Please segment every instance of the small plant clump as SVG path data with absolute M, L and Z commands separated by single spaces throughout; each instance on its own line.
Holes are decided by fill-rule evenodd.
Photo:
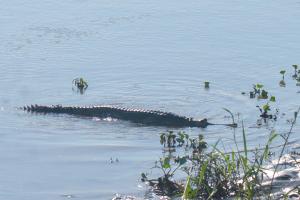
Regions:
M 300 86 L 300 70 L 298 65 L 295 64 L 291 66 L 294 68 L 294 72 L 292 76 L 292 77 L 296 82 L 296 86 Z M 285 70 L 281 70 L 280 73 L 282 76 L 282 80 L 280 80 L 279 84 L 281 87 L 285 87 L 286 85 L 285 79 L 285 75 L 286 71 Z
M 296 85 L 296 86 L 300 86 L 300 76 L 295 80 L 297 80 Z M 300 74 L 300 73 L 299 72 L 299 74 Z
M 186 166 L 187 162 L 191 160 L 196 154 L 201 152 L 207 148 L 207 144 L 204 140 L 203 136 L 199 134 L 198 138 L 190 138 L 189 135 L 183 132 L 179 132 L 175 135 L 173 131 L 169 131 L 166 133 L 162 133 L 160 136 L 160 142 L 163 146 L 165 150 L 168 154 L 159 159 L 155 164 L 154 168 L 158 169 L 162 172 L 162 176 L 155 179 L 149 179 L 147 174 L 142 173 L 141 178 L 142 181 L 147 183 L 154 188 L 156 193 L 160 195 L 165 195 L 169 196 L 180 195 L 184 192 L 184 184 L 181 184 L 173 179 L 174 175 L 179 169 L 183 169 L 182 167 Z M 172 153 L 181 148 L 182 148 L 187 152 L 191 152 L 191 155 L 180 155 L 174 156 Z
M 300 69 L 298 69 L 298 65 L 292 65 L 294 69 L 294 73 L 293 76 L 292 76 L 295 81 L 296 79 L 296 86 L 300 86 Z
M 260 115 L 260 116 L 264 121 L 266 123 L 268 119 L 271 119 L 275 121 L 277 120 L 278 109 L 275 114 L 270 114 L 271 109 L 270 106 L 270 102 L 274 102 L 276 101 L 276 97 L 274 96 L 270 96 L 269 98 L 269 93 L 267 90 L 263 89 L 264 87 L 265 86 L 259 83 L 253 85 L 253 91 L 250 91 L 250 98 L 254 98 L 257 97 L 257 99 L 261 100 L 268 100 L 268 102 L 261 106 L 257 106 L 258 109 L 259 107 Z M 257 125 L 261 125 L 260 123 Z
M 77 88 L 77 92 L 78 90 L 82 95 L 88 87 L 88 85 L 87 81 L 86 81 L 82 78 L 74 78 L 72 82 L 73 86 Z
M 274 180 L 280 178 L 275 175 L 279 169 L 281 161 L 284 157 L 284 153 L 289 142 L 289 137 L 293 131 L 300 108 L 295 112 L 290 129 L 286 134 L 278 134 L 272 130 L 267 139 L 265 145 L 253 149 L 249 149 L 247 140 L 246 131 L 242 122 L 242 139 L 243 149 L 241 150 L 239 146 L 234 132 L 233 139 L 235 146 L 231 152 L 227 152 L 221 151 L 218 147 L 219 141 L 214 145 L 209 148 L 202 134 L 195 137 L 191 137 L 187 134 L 183 132 L 176 133 L 169 131 L 160 135 L 160 142 L 167 151 L 155 164 L 154 169 L 158 169 L 161 175 L 158 178 L 150 179 L 148 174 L 144 173 L 141 174 L 141 180 L 151 186 L 156 194 L 160 196 L 177 197 L 184 199 L 245 199 L 249 200 L 258 199 L 273 199 L 272 193 L 274 185 Z M 271 144 L 279 135 L 283 140 L 277 162 L 270 168 L 265 168 L 268 164 L 273 163 L 271 157 L 273 155 Z M 287 199 L 292 196 L 292 193 L 300 187 L 300 185 L 283 194 L 284 198 Z M 179 171 L 185 173 L 185 182 L 179 180 L 175 178 L 175 174 L 180 174 Z M 266 170 L 272 169 L 271 176 L 266 175 Z M 267 105 L 264 109 L 268 110 Z
M 253 86 L 253 91 L 250 91 L 250 98 L 254 98 L 257 97 L 259 99 L 267 99 L 268 97 L 268 92 L 264 89 L 262 88 L 265 87 L 261 84 L 256 84 L 254 85 Z
M 281 70 L 280 73 L 282 75 L 282 79 L 279 83 L 279 84 L 281 87 L 285 87 L 286 86 L 285 79 L 285 75 L 286 71 L 285 70 Z
M 275 102 L 275 96 L 270 96 L 270 99 L 269 97 L 269 93 L 268 91 L 264 89 L 264 85 L 263 85 L 259 83 L 253 85 L 253 89 L 254 90 L 250 91 L 250 98 L 254 98 L 257 97 L 257 99 L 264 99 L 268 100 L 266 103 L 260 106 L 255 106 L 259 109 L 260 113 L 260 116 L 266 124 L 267 120 L 272 120 L 276 121 L 279 113 L 279 109 L 275 109 L 275 112 L 271 114 L 271 107 L 270 103 L 273 102 Z M 292 65 L 292 66 L 294 69 L 294 73 L 292 77 L 296 80 L 296 86 L 300 86 L 300 69 L 298 69 L 298 65 Z M 280 73 L 282 76 L 282 78 L 279 84 L 281 87 L 285 87 L 286 86 L 285 79 L 286 70 L 281 70 Z M 258 120 L 258 125 L 261 125 L 261 120 Z
M 292 76 L 295 80 L 298 76 L 298 65 L 292 65 L 292 66 L 294 69 L 294 75 Z
M 160 136 L 160 144 L 164 146 L 164 148 L 168 148 L 169 149 L 177 147 L 181 147 L 186 141 L 187 140 L 189 139 L 189 135 L 184 133 L 185 132 L 179 132 L 176 136 L 173 131 L 169 131 L 166 133 L 162 133 Z
M 270 102 L 275 102 L 276 100 L 275 96 L 271 96 L 268 102 L 265 104 L 261 106 L 257 106 L 257 108 L 258 108 L 260 112 L 260 116 L 264 121 L 266 123 L 268 119 L 276 121 L 277 120 L 277 116 L 279 112 L 277 108 L 276 111 L 274 114 L 270 114 L 271 109 L 270 104 Z
M 218 149 L 216 143 L 212 148 L 212 150 L 208 150 L 208 145 L 204 140 L 203 136 L 199 135 L 195 138 L 190 138 L 187 134 L 180 132 L 175 135 L 172 131 L 171 143 L 164 139 L 161 143 L 165 147 L 169 146 L 177 150 L 165 155 L 156 162 L 154 168 L 161 171 L 162 176 L 151 180 L 146 173 L 142 173 L 141 180 L 148 183 L 153 188 L 155 193 L 162 196 L 180 196 L 184 199 L 224 199 L 230 197 L 236 197 L 240 199 L 251 199 L 262 194 L 259 188 L 261 184 L 263 171 L 263 165 L 269 158 L 271 154 L 269 147 L 271 143 L 278 135 L 272 132 L 265 147 L 260 150 L 255 150 L 253 162 L 250 158 L 250 151 L 247 147 L 247 141 L 245 131 L 243 131 L 244 145 L 244 151 L 234 151 L 230 153 L 225 153 Z M 187 177 L 184 185 L 181 181 L 176 181 L 174 177 L 178 170 L 185 172 Z M 170 133 L 160 135 L 163 138 Z M 180 141 L 178 143 L 174 141 Z
M 183 132 L 179 132 L 175 135 L 173 131 L 169 131 L 166 133 L 162 133 L 160 136 L 160 143 L 164 148 L 164 152 L 169 153 L 157 161 L 156 160 L 154 168 L 158 169 L 164 174 L 156 179 L 149 179 L 147 174 L 143 173 L 141 175 L 141 180 L 148 183 L 152 186 L 157 194 L 162 195 L 172 196 L 180 194 L 184 190 L 184 185 L 173 181 L 173 177 L 176 171 L 181 167 L 187 162 L 187 156 L 173 156 L 172 154 L 175 150 L 175 148 L 181 148 L 179 147 L 190 148 L 189 143 L 190 144 L 196 141 L 189 138 L 189 135 Z
M 210 87 L 210 82 L 206 81 L 205 80 L 204 85 L 205 89 L 209 89 Z

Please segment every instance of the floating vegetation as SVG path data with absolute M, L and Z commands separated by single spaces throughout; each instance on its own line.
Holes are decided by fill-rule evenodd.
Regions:
M 300 86 L 300 77 L 299 77 L 296 79 L 297 83 L 296 81 L 296 86 Z
M 298 77 L 297 80 L 296 86 L 300 86 L 300 77 Z
M 259 105 L 255 106 L 259 109 L 260 113 L 260 116 L 263 120 L 266 123 L 268 119 L 276 121 L 277 120 L 278 110 L 277 108 L 276 111 L 276 112 L 272 114 L 270 114 L 271 109 L 270 104 L 271 102 L 275 102 L 276 101 L 276 97 L 274 96 L 270 96 L 269 98 L 269 92 L 265 89 L 263 84 L 258 83 L 253 85 L 253 91 L 251 91 L 249 92 L 251 100 L 252 98 L 253 100 L 256 96 L 258 100 L 268 100 L 266 103 L 260 106 Z M 257 125 L 262 125 L 260 120 L 259 119 Z
M 81 93 L 79 94 L 83 94 L 88 87 L 88 85 L 87 81 L 86 81 L 82 78 L 75 78 L 75 80 L 74 78 L 72 82 L 73 86 L 73 91 L 75 86 L 76 87 L 77 91 Z
M 206 81 L 204 83 L 204 87 L 207 89 L 211 88 L 210 87 L 210 82 Z
M 276 101 L 276 97 L 275 96 L 271 96 L 267 103 L 261 106 L 256 105 L 258 106 L 256 107 L 258 108 L 260 112 L 260 116 L 264 121 L 266 123 L 268 119 L 271 120 L 272 120 L 276 121 L 277 119 L 277 115 L 279 114 L 279 110 L 277 108 L 275 112 L 276 113 L 270 114 L 271 109 L 270 104 L 271 102 L 275 102 Z M 262 125 L 260 124 L 259 124 L 257 125 Z
M 298 69 L 298 65 L 293 65 L 294 71 L 294 75 L 292 76 L 295 81 L 296 79 L 296 86 L 300 86 L 300 69 Z
M 250 91 L 250 98 L 254 98 L 257 97 L 259 99 L 267 99 L 268 97 L 268 93 L 264 88 L 263 90 L 264 85 L 258 83 L 258 84 L 253 85 L 253 91 Z
M 260 116 L 264 121 L 266 123 L 268 119 L 276 121 L 277 120 L 277 116 L 279 112 L 277 109 L 276 112 L 274 114 L 270 114 L 269 111 L 271 111 L 269 103 L 266 104 L 262 106 L 263 107 L 257 106 L 261 114 Z
M 286 71 L 285 70 L 281 70 L 280 73 L 282 76 L 282 80 L 280 80 L 279 84 L 281 87 L 285 87 L 286 86 L 285 79 L 285 75 Z
M 298 72 L 297 68 L 298 70 L 298 65 L 292 65 L 292 66 L 294 69 L 294 75 L 292 76 L 295 80 L 298 76 Z

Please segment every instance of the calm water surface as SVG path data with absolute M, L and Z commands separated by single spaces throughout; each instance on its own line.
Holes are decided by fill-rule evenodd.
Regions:
M 164 1 L 116 0 L 50 0 L 25 2 L 20 0 L 2 1 L 0 3 L 0 125 L 0 198 L 8 200 L 69 199 L 111 199 L 115 193 L 130 194 L 144 198 L 149 196 L 145 187 L 139 181 L 140 173 L 147 171 L 159 157 L 161 153 L 158 136 L 165 128 L 139 126 L 122 121 L 112 122 L 66 116 L 29 114 L 16 110 L 16 107 L 28 104 L 109 104 L 135 108 L 160 109 L 198 118 L 207 117 L 212 122 L 228 122 L 223 106 L 243 115 L 239 117 L 245 121 L 249 143 L 253 146 L 264 142 L 268 133 L 266 129 L 248 128 L 255 125 L 258 113 L 255 106 L 262 103 L 242 95 L 242 91 L 249 91 L 253 83 L 263 83 L 268 90 L 277 97 L 280 110 L 287 114 L 277 126 L 278 132 L 287 130 L 289 126 L 285 122 L 293 113 L 300 101 L 298 90 L 290 78 L 292 71 L 290 65 L 300 63 L 300 2 L 293 0 L 283 1 L 218 1 L 188 1 L 168 0 Z M 184 129 L 191 134 L 202 133 L 211 145 L 222 137 L 225 146 L 230 147 L 233 130 L 225 127 L 209 127 L 205 129 Z M 74 93 L 71 88 L 72 79 L 81 76 L 88 80 L 90 86 L 84 96 Z M 280 70 L 287 66 L 287 85 L 285 89 L 279 87 Z M 204 90 L 202 83 L 206 80 L 211 81 L 211 90 Z M 300 138 L 299 134 L 293 134 L 292 141 L 298 142 Z M 119 159 L 119 163 L 110 163 L 110 158 Z M 242 133 L 238 128 L 237 133 L 239 139 Z M 294 132 L 299 133 L 299 125 Z

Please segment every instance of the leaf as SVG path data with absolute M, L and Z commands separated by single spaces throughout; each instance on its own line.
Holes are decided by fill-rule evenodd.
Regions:
M 273 140 L 274 139 L 279 135 L 273 131 L 272 131 L 271 135 L 268 141 L 268 143 L 271 143 Z
M 246 160 L 248 157 L 247 152 L 248 154 L 247 148 L 247 144 L 246 135 L 244 127 L 244 123 L 242 121 L 242 125 L 243 139 L 244 149 Z
M 209 160 L 207 160 L 201 167 L 199 175 L 199 186 L 201 184 L 204 179 L 205 174 L 208 164 Z
M 286 71 L 285 70 L 281 70 L 280 73 L 280 74 L 284 75 Z
M 268 92 L 264 90 L 262 90 L 260 97 L 260 98 L 265 99 L 269 98 L 268 97 Z
M 147 180 L 148 179 L 145 173 L 142 173 L 141 176 L 141 181 L 143 181 L 143 182 Z
M 263 157 L 265 159 L 267 159 L 269 155 L 270 151 L 269 150 L 269 145 L 267 144 L 264 150 Z
M 186 157 L 183 157 L 179 159 L 179 164 L 182 165 L 186 163 L 187 161 Z
M 245 170 L 249 168 L 248 163 L 248 161 L 246 157 L 242 156 L 240 156 L 240 158 L 244 167 Z
M 261 84 L 256 84 L 256 88 L 259 89 L 263 88 L 263 85 Z
M 163 145 L 166 141 L 165 137 L 165 133 L 162 133 L 160 136 L 160 144 Z
M 268 104 L 264 104 L 266 105 L 263 105 L 263 109 L 265 112 L 270 110 L 270 106 Z
M 279 84 L 281 87 L 285 87 L 286 85 L 285 81 L 283 80 L 282 79 L 279 83 Z
M 292 65 L 295 69 L 295 71 L 298 67 L 298 65 Z
M 271 96 L 270 99 L 271 102 L 275 102 L 276 100 L 275 96 Z
M 183 194 L 182 199 L 184 200 L 191 199 L 195 199 L 197 194 L 197 190 L 193 190 L 191 186 L 191 177 L 189 176 L 188 175 L 187 180 Z
M 170 162 L 170 158 L 166 157 L 168 158 L 163 158 L 163 161 L 162 166 L 164 169 L 171 168 Z
M 208 200 L 212 199 L 216 192 L 217 194 L 218 190 L 216 187 L 210 194 L 208 198 L 206 199 Z

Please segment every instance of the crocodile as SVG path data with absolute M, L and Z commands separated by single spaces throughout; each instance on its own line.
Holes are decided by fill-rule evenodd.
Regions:
M 39 113 L 47 113 L 68 114 L 72 115 L 92 117 L 107 118 L 111 118 L 115 119 L 126 120 L 134 123 L 141 124 L 149 126 L 155 126 L 176 127 L 180 128 L 187 127 L 197 127 L 204 128 L 210 125 L 217 125 L 209 123 L 206 118 L 199 120 L 182 116 L 169 112 L 158 111 L 154 110 L 132 109 L 107 105 L 81 106 L 70 106 L 54 105 L 48 106 L 40 105 L 34 104 L 36 105 L 25 106 L 20 109 L 28 112 Z M 225 124 L 223 125 L 234 126 L 231 124 Z

